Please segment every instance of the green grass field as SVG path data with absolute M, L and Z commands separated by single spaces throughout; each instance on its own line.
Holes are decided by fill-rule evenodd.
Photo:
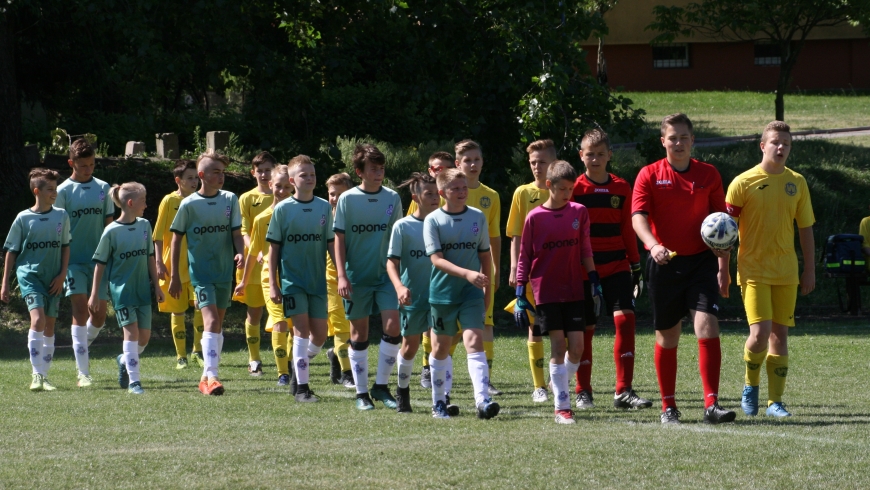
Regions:
M 312 388 L 323 398 L 319 404 L 301 405 L 276 387 L 271 351 L 264 348 L 266 377 L 249 378 L 242 338 L 228 338 L 220 371 L 228 392 L 222 397 L 204 397 L 197 392 L 198 368 L 175 371 L 173 349 L 167 340 L 153 342 L 141 359 L 145 396 L 132 396 L 117 387 L 115 360 L 121 342 L 108 336 L 91 349 L 95 388 L 85 391 L 75 388 L 75 369 L 70 348 L 59 347 L 50 377 L 59 389 L 52 393 L 29 393 L 29 364 L 21 335 L 5 332 L 0 353 L 0 405 L 4 414 L 0 441 L 0 488 L 275 488 L 281 486 L 308 488 L 481 488 L 624 488 L 631 485 L 676 488 L 867 488 L 870 483 L 870 411 L 870 394 L 864 390 L 870 341 L 861 322 L 831 323 L 804 319 L 792 336 L 790 375 L 786 398 L 795 416 L 783 421 L 739 415 L 735 423 L 718 426 L 703 425 L 696 340 L 687 328 L 680 351 L 677 399 L 685 422 L 679 427 L 663 427 L 658 421 L 659 403 L 652 360 L 654 336 L 649 328 L 638 329 L 635 389 L 655 401 L 653 409 L 626 413 L 609 408 L 613 386 L 612 329 L 604 327 L 596 338 L 593 378 L 597 408 L 578 414 L 575 426 L 558 426 L 552 421 L 553 405 L 532 403 L 524 338 L 502 329 L 497 340 L 494 382 L 507 393 L 497 399 L 504 408 L 498 417 L 487 422 L 474 418 L 463 347 L 457 349 L 454 400 L 464 412 L 449 421 L 434 420 L 429 415 L 430 395 L 418 385 L 419 363 L 411 385 L 414 413 L 400 415 L 379 405 L 375 412 L 360 413 L 353 409 L 351 392 L 329 384 L 326 359 L 320 356 L 312 365 Z M 743 325 L 723 324 L 722 405 L 738 410 L 742 378 Z

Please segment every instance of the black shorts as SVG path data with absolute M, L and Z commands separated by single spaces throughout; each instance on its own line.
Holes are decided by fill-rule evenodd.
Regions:
M 536 318 L 541 330 L 542 335 L 548 335 L 550 331 L 560 330 L 566 333 L 585 330 L 584 321 L 584 301 L 577 301 L 562 303 L 550 303 L 536 306 L 537 315 Z
M 602 308 L 602 312 L 612 312 L 620 310 L 628 310 L 633 312 L 635 308 L 635 302 L 633 294 L 633 284 L 631 272 L 625 271 L 616 273 L 600 279 L 605 303 Z M 591 326 L 596 324 L 598 319 L 594 311 L 594 301 L 592 300 L 591 283 L 587 280 L 584 284 L 586 325 Z
M 690 256 L 676 256 L 664 265 L 658 265 L 649 255 L 647 261 L 647 283 L 656 330 L 665 330 L 676 326 L 692 309 L 718 316 L 719 289 L 718 284 L 718 259 L 710 250 Z

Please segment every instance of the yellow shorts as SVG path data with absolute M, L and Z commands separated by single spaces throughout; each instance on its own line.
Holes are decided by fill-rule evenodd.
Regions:
M 158 311 L 165 313 L 169 313 L 182 314 L 186 312 L 190 306 L 194 306 L 195 298 L 194 289 L 190 281 L 182 283 L 182 289 L 178 299 L 171 297 L 168 292 L 169 280 L 160 282 L 160 287 L 164 294 L 165 298 L 164 302 L 158 304 Z
M 533 307 L 536 306 L 531 286 L 529 285 L 526 290 L 526 297 Z M 516 303 L 516 299 L 513 299 L 510 303 L 509 302 L 503 310 L 512 315 L 514 315 L 514 308 Z M 530 324 L 533 325 L 535 324 L 535 317 L 533 312 L 528 312 Z
M 795 326 L 794 313 L 798 289 L 798 285 L 771 285 L 759 283 L 752 281 L 748 281 L 740 285 L 742 297 L 749 325 L 760 323 L 771 319 L 775 323 L 791 327 Z
M 283 321 L 287 323 L 289 329 L 292 329 L 292 320 L 284 316 L 283 305 L 275 303 L 269 299 L 270 287 L 268 282 L 265 282 L 260 285 L 260 293 L 265 299 L 265 308 L 268 315 L 267 323 L 265 328 L 266 332 L 272 332 L 274 325 Z
M 240 302 L 250 307 L 257 308 L 265 306 L 266 303 L 261 284 L 248 284 L 243 295 L 241 296 L 234 294 L 232 298 L 235 301 Z

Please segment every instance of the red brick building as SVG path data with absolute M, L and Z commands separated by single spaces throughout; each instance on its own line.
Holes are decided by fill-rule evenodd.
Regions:
M 654 20 L 652 10 L 654 5 L 665 3 L 660 0 L 621 0 L 605 17 L 610 33 L 603 39 L 609 86 L 635 91 L 734 90 L 774 90 L 779 72 L 779 55 L 777 46 L 763 43 L 743 42 L 726 42 L 697 35 L 687 38 L 678 38 L 673 45 L 655 46 L 649 43 L 658 33 L 644 29 Z M 792 75 L 792 88 L 806 90 L 829 89 L 870 89 L 870 40 L 860 28 L 845 24 L 840 26 L 819 28 L 812 32 L 800 54 Z M 597 65 L 597 40 L 591 39 L 584 46 L 588 53 L 587 61 L 592 68 Z M 674 5 L 688 4 L 691 0 L 677 0 L 666 3 Z

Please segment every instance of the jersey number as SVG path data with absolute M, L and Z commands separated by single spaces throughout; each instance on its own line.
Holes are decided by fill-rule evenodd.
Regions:
M 129 318 L 129 311 L 127 307 L 125 307 L 118 310 L 116 310 L 116 314 L 119 320 L 119 321 L 126 322 Z
M 208 297 L 207 293 L 203 290 L 204 291 L 200 291 L 198 295 L 200 304 L 201 303 L 203 303 L 207 301 Z
M 284 296 L 283 297 L 283 301 L 285 305 L 285 308 L 289 310 L 295 310 L 296 308 L 295 300 L 294 296 L 290 295 L 286 295 Z
M 71 277 L 69 278 L 67 278 L 67 289 L 69 290 L 73 290 L 75 286 L 74 287 L 75 282 L 75 278 Z

